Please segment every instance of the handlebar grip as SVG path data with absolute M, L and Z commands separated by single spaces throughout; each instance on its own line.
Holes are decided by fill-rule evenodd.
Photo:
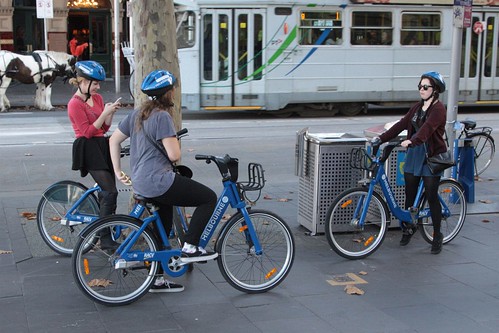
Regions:
M 211 160 L 211 156 L 208 155 L 196 154 L 195 157 L 196 160 Z
M 179 137 L 187 133 L 188 133 L 188 129 L 186 128 L 184 128 L 180 130 L 176 133 L 177 137 Z

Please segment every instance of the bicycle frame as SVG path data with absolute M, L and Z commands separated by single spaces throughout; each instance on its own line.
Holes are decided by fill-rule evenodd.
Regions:
M 132 232 L 118 248 L 116 252 L 117 260 L 115 263 L 115 268 L 124 268 L 135 265 L 132 262 L 157 261 L 161 262 L 164 270 L 169 272 L 172 277 L 177 277 L 184 274 L 184 269 L 176 271 L 169 269 L 168 263 L 172 257 L 181 257 L 181 249 L 172 249 L 153 252 L 129 251 L 149 224 L 154 223 L 159 232 L 162 243 L 168 248 L 170 248 L 170 244 L 164 227 L 158 212 L 154 210 L 152 215 L 142 220 L 143 222 L 140 228 L 136 231 Z M 230 180 L 225 180 L 223 183 L 224 187 L 212 215 L 201 236 L 199 246 L 206 247 L 222 218 L 229 206 L 238 210 L 244 217 L 246 221 L 250 221 L 245 202 L 240 198 L 236 183 Z M 247 223 L 241 227 L 241 231 L 245 232 L 247 238 L 255 248 L 255 254 L 259 255 L 263 253 L 262 249 L 253 226 L 251 223 Z M 137 203 L 129 215 L 139 220 L 146 207 L 140 203 Z M 177 267 L 185 266 L 185 264 L 178 262 Z M 121 231 L 114 231 L 119 233 Z
M 61 219 L 60 223 L 65 226 L 71 226 L 81 224 L 88 224 L 93 222 L 99 218 L 99 216 L 89 215 L 80 213 L 78 210 L 79 205 L 90 195 L 95 192 L 101 191 L 100 186 L 96 184 L 95 186 L 86 190 L 83 194 L 66 213 L 63 219 Z
M 418 210 L 414 213 L 409 210 L 401 208 L 394 194 L 385 171 L 385 163 L 381 161 L 381 157 L 376 157 L 373 161 L 376 165 L 376 176 L 370 180 L 368 194 L 364 202 L 360 201 L 357 208 L 356 206 L 355 216 L 358 216 L 359 211 L 362 209 L 362 214 L 360 218 L 360 225 L 363 225 L 368 211 L 368 206 L 375 190 L 376 185 L 380 186 L 386 202 L 390 211 L 401 223 L 406 222 L 414 224 L 416 220 L 430 217 L 430 212 L 429 208 Z M 412 207 L 419 208 L 424 192 L 424 186 L 423 179 L 421 179 L 418 188 L 415 200 Z M 439 198 L 442 208 L 442 216 L 448 216 L 450 213 L 448 208 L 443 200 Z

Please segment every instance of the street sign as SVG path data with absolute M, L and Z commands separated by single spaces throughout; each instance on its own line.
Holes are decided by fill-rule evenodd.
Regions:
M 50 18 L 51 20 L 53 17 L 53 0 L 36 0 L 36 10 L 37 18 L 42 19 Z
M 467 28 L 471 27 L 472 17 L 472 8 L 473 0 L 454 0 L 454 5 L 453 9 L 454 15 L 454 26 L 461 28 Z
M 480 34 L 484 31 L 485 25 L 486 22 L 482 21 L 476 21 L 473 26 L 473 30 L 475 34 L 479 35 Z

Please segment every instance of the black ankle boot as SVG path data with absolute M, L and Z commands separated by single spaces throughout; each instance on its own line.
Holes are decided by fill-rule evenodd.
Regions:
M 438 254 L 441 252 L 443 243 L 443 234 L 441 233 L 435 233 L 432 243 L 431 252 L 433 254 Z
M 401 245 L 399 246 L 404 246 L 408 245 L 414 233 L 416 232 L 417 228 L 417 227 L 415 228 L 403 228 L 403 234 L 401 239 L 399 243 Z

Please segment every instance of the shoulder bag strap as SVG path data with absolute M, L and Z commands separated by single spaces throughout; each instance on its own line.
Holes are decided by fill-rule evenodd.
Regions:
M 158 142 L 154 140 L 153 139 L 145 130 L 145 128 L 143 128 L 144 134 L 145 136 L 151 144 L 163 154 L 167 160 L 172 166 L 175 170 L 175 166 L 171 161 L 168 156 L 166 152 L 163 148 L 159 146 Z

